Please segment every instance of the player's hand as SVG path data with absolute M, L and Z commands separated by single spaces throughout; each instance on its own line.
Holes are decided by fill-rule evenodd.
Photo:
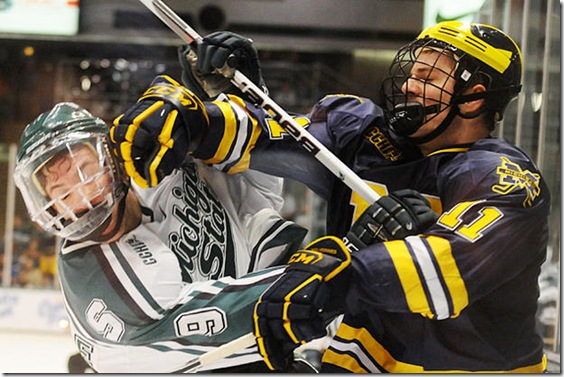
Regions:
M 254 321 L 254 330 L 259 350 L 270 370 L 282 371 L 295 348 L 308 341 L 326 335 L 324 314 L 328 311 L 334 314 L 341 312 L 344 305 L 344 289 L 346 289 L 348 277 L 348 268 L 351 263 L 351 255 L 342 241 L 336 237 L 328 236 L 313 241 L 306 248 L 295 253 L 290 259 L 284 274 L 265 291 L 255 306 Z
M 346 238 L 358 249 L 363 248 L 375 242 L 380 242 L 397 239 L 402 239 L 408 236 L 420 233 L 426 229 L 438 219 L 437 214 L 432 211 L 430 204 L 419 192 L 409 189 L 405 189 L 394 192 L 387 196 L 382 197 L 366 209 L 353 225 L 347 234 Z
M 203 38 L 202 42 L 197 47 L 197 57 L 198 55 L 197 69 L 204 74 L 211 73 L 216 69 L 220 69 L 226 64 L 231 68 L 236 68 L 253 82 L 258 83 L 261 79 L 261 73 L 259 60 L 257 51 L 254 47 L 251 40 L 238 34 L 227 31 L 217 31 Z
M 190 142 L 197 140 L 208 126 L 209 120 L 204 106 L 198 97 L 168 76 L 157 76 L 136 104 L 131 107 L 123 114 L 115 119 L 110 130 L 110 139 L 113 145 L 114 152 L 123 163 L 126 172 L 140 187 L 151 187 L 156 185 L 176 168 L 182 164 L 189 150 Z
M 179 51 L 183 72 L 182 80 L 189 89 L 194 88 L 196 94 L 201 89 L 210 97 L 214 97 L 221 92 L 241 95 L 241 92 L 216 70 L 226 67 L 238 70 L 265 92 L 268 92 L 262 76 L 258 54 L 250 39 L 235 33 L 224 31 L 218 31 L 204 37 L 201 43 L 196 46 L 190 45 Z

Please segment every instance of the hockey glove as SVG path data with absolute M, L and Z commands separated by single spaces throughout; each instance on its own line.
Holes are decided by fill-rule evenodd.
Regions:
M 182 80 L 185 85 L 203 99 L 212 99 L 222 92 L 239 96 L 247 100 L 249 99 L 224 76 L 214 71 L 227 65 L 231 68 L 236 68 L 266 93 L 268 92 L 262 76 L 257 50 L 253 46 L 251 40 L 240 35 L 226 31 L 219 31 L 206 36 L 198 46 L 189 45 L 179 49 L 179 58 L 183 69 Z M 202 96 L 206 94 L 207 98 Z
M 233 85 L 229 79 L 218 73 L 212 73 L 204 74 L 197 69 L 197 64 L 198 58 L 196 54 L 196 49 L 189 45 L 178 47 L 178 55 L 182 68 L 182 83 L 189 89 L 194 92 L 197 96 L 203 100 L 213 100 L 219 93 L 233 91 Z
M 357 249 L 361 249 L 375 242 L 380 242 L 397 239 L 402 239 L 410 235 L 419 234 L 435 222 L 438 218 L 437 214 L 433 212 L 428 201 L 419 192 L 409 189 L 405 189 L 394 192 L 387 196 L 382 197 L 366 209 L 353 225 L 345 238 Z
M 209 120 L 204 106 L 198 97 L 168 76 L 157 76 L 136 104 L 131 107 L 123 114 L 114 120 L 113 125 L 110 130 L 110 139 L 113 145 L 114 152 L 123 163 L 126 173 L 141 187 L 151 187 L 156 185 L 176 168 L 182 164 L 189 150 L 190 142 L 195 142 L 200 138 L 209 124 Z
M 309 244 L 305 250 L 301 250 L 292 255 L 284 274 L 265 291 L 255 306 L 254 321 L 255 334 L 259 350 L 270 370 L 284 370 L 295 348 L 308 341 L 326 335 L 326 320 L 342 312 L 344 307 L 344 293 L 347 285 L 348 269 L 351 263 L 351 255 L 342 241 L 336 237 L 328 236 L 317 239 Z

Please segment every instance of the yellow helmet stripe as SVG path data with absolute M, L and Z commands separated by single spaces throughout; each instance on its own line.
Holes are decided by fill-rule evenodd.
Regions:
M 422 32 L 418 37 L 419 40 L 428 37 L 437 39 L 448 43 L 467 53 L 488 65 L 500 73 L 503 74 L 509 66 L 511 62 L 512 52 L 496 48 L 481 40 L 473 36 L 470 31 L 471 24 L 462 22 L 453 21 L 451 22 L 441 23 L 430 27 Z M 518 45 L 514 46 L 518 49 Z

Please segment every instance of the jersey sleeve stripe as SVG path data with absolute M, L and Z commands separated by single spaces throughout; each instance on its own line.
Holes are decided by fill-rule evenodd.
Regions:
M 145 291 L 146 296 L 138 289 L 144 286 L 141 279 L 136 276 L 133 270 L 125 261 L 124 257 L 120 257 L 120 253 L 115 246 L 111 247 L 103 244 L 102 250 L 107 262 L 110 266 L 107 270 L 112 270 L 114 277 L 113 282 L 121 284 L 121 288 L 117 287 L 116 290 L 121 295 L 125 302 L 129 303 L 130 308 L 139 316 L 141 310 L 143 315 L 152 319 L 160 319 L 162 316 L 162 307 L 154 308 L 149 300 L 151 296 Z M 156 305 L 153 300 L 152 303 Z
M 116 258 L 120 262 L 120 266 L 122 266 L 124 272 L 128 277 L 127 281 L 130 281 L 135 289 L 151 307 L 155 311 L 160 314 L 164 313 L 165 309 L 156 301 L 151 293 L 147 290 L 145 285 L 138 274 L 123 255 L 123 254 L 116 244 L 110 244 Z
M 329 349 L 324 352 L 322 362 L 327 363 L 339 366 L 339 368 L 342 368 L 353 373 L 371 373 L 371 371 L 366 369 L 362 367 L 356 359 L 352 356 L 348 354 L 335 352 L 335 348 L 333 346 Z
M 348 347 L 350 350 L 355 349 L 354 353 L 357 360 L 361 360 L 361 354 L 367 351 L 370 353 L 362 356 L 362 360 L 374 360 L 374 364 L 375 369 L 369 371 L 372 373 L 379 373 L 380 369 L 376 369 L 376 363 L 385 370 L 394 373 L 400 372 L 403 373 L 419 373 L 423 372 L 423 368 L 418 365 L 405 363 L 397 360 L 389 353 L 390 352 L 372 336 L 366 328 L 356 328 L 345 323 L 342 323 L 339 328 L 331 344 L 329 349 L 332 349 L 334 344 L 340 340 L 349 344 L 356 342 L 362 346 Z M 336 365 L 340 365 L 339 361 Z M 326 361 L 324 356 L 323 361 Z
M 469 302 L 467 289 L 452 253 L 452 249 L 448 240 L 435 236 L 429 236 L 426 239 L 430 246 L 437 262 L 440 268 L 441 274 L 450 294 L 452 305 L 453 307 L 451 317 L 456 317 L 467 306 Z
M 259 260 L 262 253 L 268 250 L 263 246 L 269 241 L 276 238 L 276 237 L 280 232 L 279 228 L 286 223 L 281 219 L 274 224 L 271 228 L 266 231 L 259 241 L 256 243 L 251 252 L 251 258 L 247 272 L 249 273 L 256 269 L 258 260 Z
M 231 142 L 230 149 L 223 162 L 216 164 L 218 168 L 224 171 L 229 171 L 231 165 L 232 165 L 239 161 L 243 152 L 245 151 L 250 139 L 252 132 L 252 119 L 240 108 L 236 106 L 231 106 L 236 116 L 238 123 L 238 127 L 236 135 Z
M 217 281 L 199 282 L 197 289 L 191 290 L 182 295 L 187 298 L 183 302 L 189 301 L 191 299 L 203 298 L 204 296 L 208 297 L 212 297 L 222 292 L 224 293 L 235 292 L 244 292 L 250 289 L 264 289 L 276 280 L 284 272 L 284 266 L 278 266 L 251 273 L 235 280 L 230 277 L 224 277 Z M 190 289 L 189 285 L 186 289 Z
M 228 154 L 231 149 L 237 134 L 237 130 L 239 126 L 239 123 L 237 119 L 236 114 L 228 103 L 216 101 L 214 103 L 219 109 L 223 117 L 223 125 L 218 126 L 223 128 L 223 135 L 216 149 L 216 153 L 204 162 L 212 164 L 222 162 L 226 159 Z
M 250 152 L 254 147 L 262 131 L 257 119 L 249 115 L 245 110 L 245 104 L 234 97 L 221 97 L 224 99 L 214 101 L 216 112 L 208 133 L 214 134 L 207 137 L 206 146 L 202 149 L 211 150 L 212 144 L 215 148 L 215 152 L 210 156 L 199 156 L 208 164 L 213 164 L 219 169 L 231 174 L 240 172 L 248 169 L 250 162 Z M 221 131 L 221 137 L 217 138 L 217 131 Z
M 251 287 L 265 285 L 269 285 L 277 279 L 283 273 L 285 266 L 278 266 L 254 272 L 237 279 L 235 282 L 230 284 L 229 287 L 226 287 L 226 291 L 241 291 L 247 289 Z
M 229 175 L 230 174 L 238 173 L 249 169 L 251 156 L 250 155 L 251 150 L 255 147 L 257 141 L 263 130 L 258 126 L 258 122 L 252 118 L 248 118 L 251 120 L 250 129 L 250 136 L 247 141 L 243 151 L 240 155 L 238 160 L 228 171 Z
M 358 372 L 368 373 L 375 372 L 379 372 L 380 370 L 370 355 L 366 351 L 359 342 L 354 339 L 347 342 L 341 341 L 337 336 L 331 344 L 331 351 L 338 351 L 338 355 L 333 356 L 348 356 L 351 358 L 350 365 L 357 364 L 353 367 L 358 368 L 353 371 Z M 331 357 L 327 358 L 331 360 Z
M 406 240 L 411 246 L 420 268 L 423 274 L 424 280 L 430 295 L 430 298 L 435 311 L 436 319 L 440 320 L 449 318 L 449 307 L 446 294 L 436 269 L 429 251 L 419 236 L 411 236 L 406 238 Z
M 413 278 L 419 275 L 412 256 L 406 244 L 403 240 L 396 240 L 383 243 L 384 244 L 394 265 L 402 286 L 410 312 L 419 313 L 431 318 L 433 315 L 420 279 Z
M 367 373 L 361 366 L 360 360 L 374 360 L 374 366 L 378 365 L 387 372 L 392 373 L 439 373 L 443 374 L 464 373 L 473 372 L 468 370 L 426 370 L 421 365 L 406 363 L 396 359 L 364 328 L 356 328 L 342 322 L 329 348 L 324 354 L 322 362 L 336 365 L 356 373 Z M 547 360 L 544 354 L 540 363 L 503 371 L 507 373 L 541 373 L 546 370 Z M 480 371 L 480 373 L 498 373 L 501 371 Z M 369 370 L 370 373 L 380 373 L 380 369 Z M 368 349 L 369 355 L 360 356 L 366 350 Z M 348 354 L 341 354 L 346 351 Z M 369 364 L 365 364 L 367 368 Z
M 96 257 L 110 284 L 113 288 L 117 295 L 119 295 L 128 308 L 139 318 L 144 321 L 152 320 L 151 316 L 146 315 L 145 311 L 139 307 L 137 303 L 127 291 L 123 284 L 122 279 L 117 275 L 114 267 L 108 257 L 112 253 L 110 248 L 106 245 L 102 245 L 100 253 L 95 253 Z
M 243 110 L 247 107 L 241 98 L 234 96 L 228 96 L 229 100 L 236 104 L 235 109 L 238 116 L 242 119 L 247 119 L 246 125 L 248 129 L 247 133 L 248 137 L 245 144 L 241 145 L 240 149 L 235 150 L 240 150 L 238 158 L 236 160 L 232 158 L 232 160 L 236 161 L 236 164 L 229 168 L 228 173 L 232 174 L 240 172 L 248 169 L 250 164 L 250 152 L 254 147 L 258 139 L 262 132 L 262 130 L 256 118 L 251 116 Z

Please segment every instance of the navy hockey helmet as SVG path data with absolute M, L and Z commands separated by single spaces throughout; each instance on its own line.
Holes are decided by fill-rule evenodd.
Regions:
M 398 51 L 389 69 L 388 76 L 383 82 L 382 91 L 383 106 L 389 118 L 391 127 L 398 134 L 404 136 L 412 134 L 425 123 L 443 111 L 450 112 L 434 137 L 448 126 L 457 113 L 458 104 L 484 98 L 484 110 L 491 114 L 494 122 L 502 119 L 505 108 L 510 101 L 517 96 L 521 89 L 522 57 L 519 47 L 511 37 L 493 26 L 455 21 L 445 21 L 423 30 L 415 40 Z M 455 80 L 454 90 L 447 92 L 444 87 L 434 87 L 445 91 L 441 96 L 442 100 L 431 106 L 424 106 L 425 92 L 421 94 L 420 101 L 407 96 L 409 81 L 412 75 L 411 71 L 419 56 L 427 48 L 451 57 L 454 61 L 452 70 L 446 73 Z M 486 91 L 470 95 L 463 95 L 463 91 L 479 82 L 485 86 Z M 430 80 L 425 81 L 425 85 L 436 85 Z M 432 65 L 429 71 L 436 68 Z
M 21 137 L 14 173 L 15 183 L 22 195 L 31 219 L 47 231 L 60 237 L 72 240 L 81 240 L 90 235 L 109 220 L 114 207 L 125 195 L 123 175 L 109 147 L 108 128 L 104 121 L 75 104 L 67 101 L 56 105 L 49 111 L 42 114 L 26 127 Z

